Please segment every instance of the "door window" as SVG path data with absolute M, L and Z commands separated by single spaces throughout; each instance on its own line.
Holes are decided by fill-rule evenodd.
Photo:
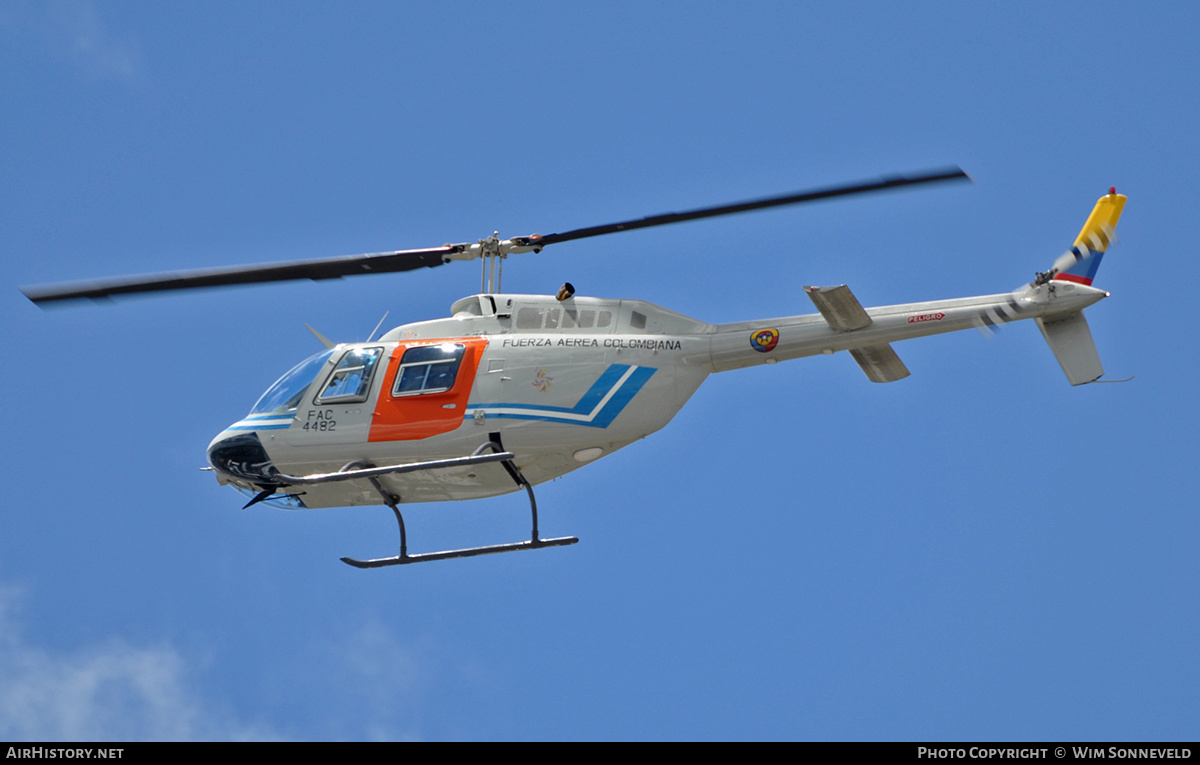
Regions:
M 383 349 L 379 347 L 373 348 L 359 348 L 348 351 L 343 357 L 329 378 L 316 400 L 317 404 L 364 402 L 368 398 L 372 374 Z
M 457 343 L 442 343 L 444 344 L 408 348 L 403 355 L 393 391 L 393 396 L 415 395 L 448 391 L 454 386 L 458 370 L 464 354 L 465 346 Z

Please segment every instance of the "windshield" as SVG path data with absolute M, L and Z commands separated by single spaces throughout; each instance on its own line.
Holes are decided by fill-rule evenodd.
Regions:
M 295 412 L 305 392 L 311 385 L 316 375 L 333 353 L 335 349 L 329 349 L 321 352 L 303 361 L 284 375 L 267 390 L 253 407 L 250 414 L 282 414 Z

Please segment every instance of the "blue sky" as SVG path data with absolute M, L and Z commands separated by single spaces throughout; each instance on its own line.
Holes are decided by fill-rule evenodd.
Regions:
M 1200 733 L 1196 456 L 1194 248 L 1200 12 L 1187 3 L 603 3 L 164 3 L 9 0 L 0 7 L 0 221 L 4 250 L 0 317 L 11 362 L 3 378 L 5 506 L 0 523 L 0 737 L 30 739 L 1192 739 Z M 1096 284 L 1114 295 L 1087 312 L 1108 376 L 1134 382 L 1071 389 L 1032 323 L 898 344 L 912 378 L 872 385 L 845 354 L 712 376 L 666 430 L 537 491 L 544 535 L 579 535 L 576 547 L 365 572 L 337 561 L 392 552 L 396 525 L 385 507 L 297 512 L 253 507 L 200 471 L 209 439 L 244 414 L 275 377 L 319 348 L 304 323 L 339 341 L 363 339 L 387 310 L 390 325 L 436 317 L 480 284 L 474 264 L 368 279 L 209 291 L 42 312 L 19 295 L 18 286 L 62 280 L 367 252 L 569 228 L 958 163 L 976 183 L 739 216 L 570 243 L 507 263 L 508 290 L 550 293 L 568 279 L 585 295 L 642 298 L 713 323 L 812 312 L 801 285 L 848 283 L 866 306 L 1000 292 L 1027 281 L 1070 245 L 1096 199 L 1113 184 L 1130 199 Z M 528 530 L 525 499 L 414 506 L 405 514 L 415 550 L 516 540 Z

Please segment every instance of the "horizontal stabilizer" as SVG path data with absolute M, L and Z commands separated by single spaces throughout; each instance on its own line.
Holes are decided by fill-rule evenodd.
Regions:
M 1104 372 L 1089 327 L 1082 311 L 1078 311 L 1062 319 L 1048 320 L 1038 317 L 1036 321 L 1042 333 L 1072 386 L 1096 381 Z
M 850 353 L 872 382 L 884 383 L 900 380 L 910 375 L 909 371 L 889 344 L 879 345 L 850 349 Z
M 807 286 L 803 288 L 828 324 L 836 330 L 848 332 L 865 328 L 873 321 L 846 285 L 832 287 L 819 287 Z
M 845 284 L 832 287 L 805 286 L 804 290 L 832 329 L 843 332 L 851 332 L 871 326 L 873 320 Z M 888 343 L 849 349 L 850 353 L 871 381 L 882 383 L 896 381 L 909 376 L 910 372 Z

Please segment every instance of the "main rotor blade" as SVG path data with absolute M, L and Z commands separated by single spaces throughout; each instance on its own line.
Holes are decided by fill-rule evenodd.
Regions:
M 971 180 L 969 175 L 960 168 L 952 167 L 909 176 L 886 176 L 876 180 L 821 188 L 678 213 L 667 213 L 616 223 L 577 229 L 561 233 L 521 238 L 522 243 L 538 247 L 551 244 L 613 233 L 770 208 L 925 184 L 956 180 Z
M 678 213 L 667 213 L 623 222 L 577 229 L 556 234 L 521 237 L 500 241 L 494 237 L 474 244 L 450 244 L 439 247 L 291 262 L 262 264 L 161 274 L 124 279 L 81 282 L 23 288 L 21 292 L 38 305 L 85 298 L 98 299 L 130 294 L 304 279 L 323 280 L 358 274 L 395 272 L 438 266 L 452 259 L 459 260 L 515 252 L 517 248 L 539 250 L 546 245 L 618 232 L 769 208 L 953 180 L 971 180 L 961 168 L 953 167 L 909 176 L 890 176 L 871 181 L 822 188 Z
M 22 292 L 34 303 L 41 305 L 55 302 L 87 298 L 98 299 L 128 294 L 304 279 L 321 280 L 359 274 L 397 272 L 442 265 L 445 256 L 462 251 L 466 245 L 446 245 L 440 247 L 290 262 L 262 264 L 159 274 L 128 279 L 83 282 L 22 288 Z

